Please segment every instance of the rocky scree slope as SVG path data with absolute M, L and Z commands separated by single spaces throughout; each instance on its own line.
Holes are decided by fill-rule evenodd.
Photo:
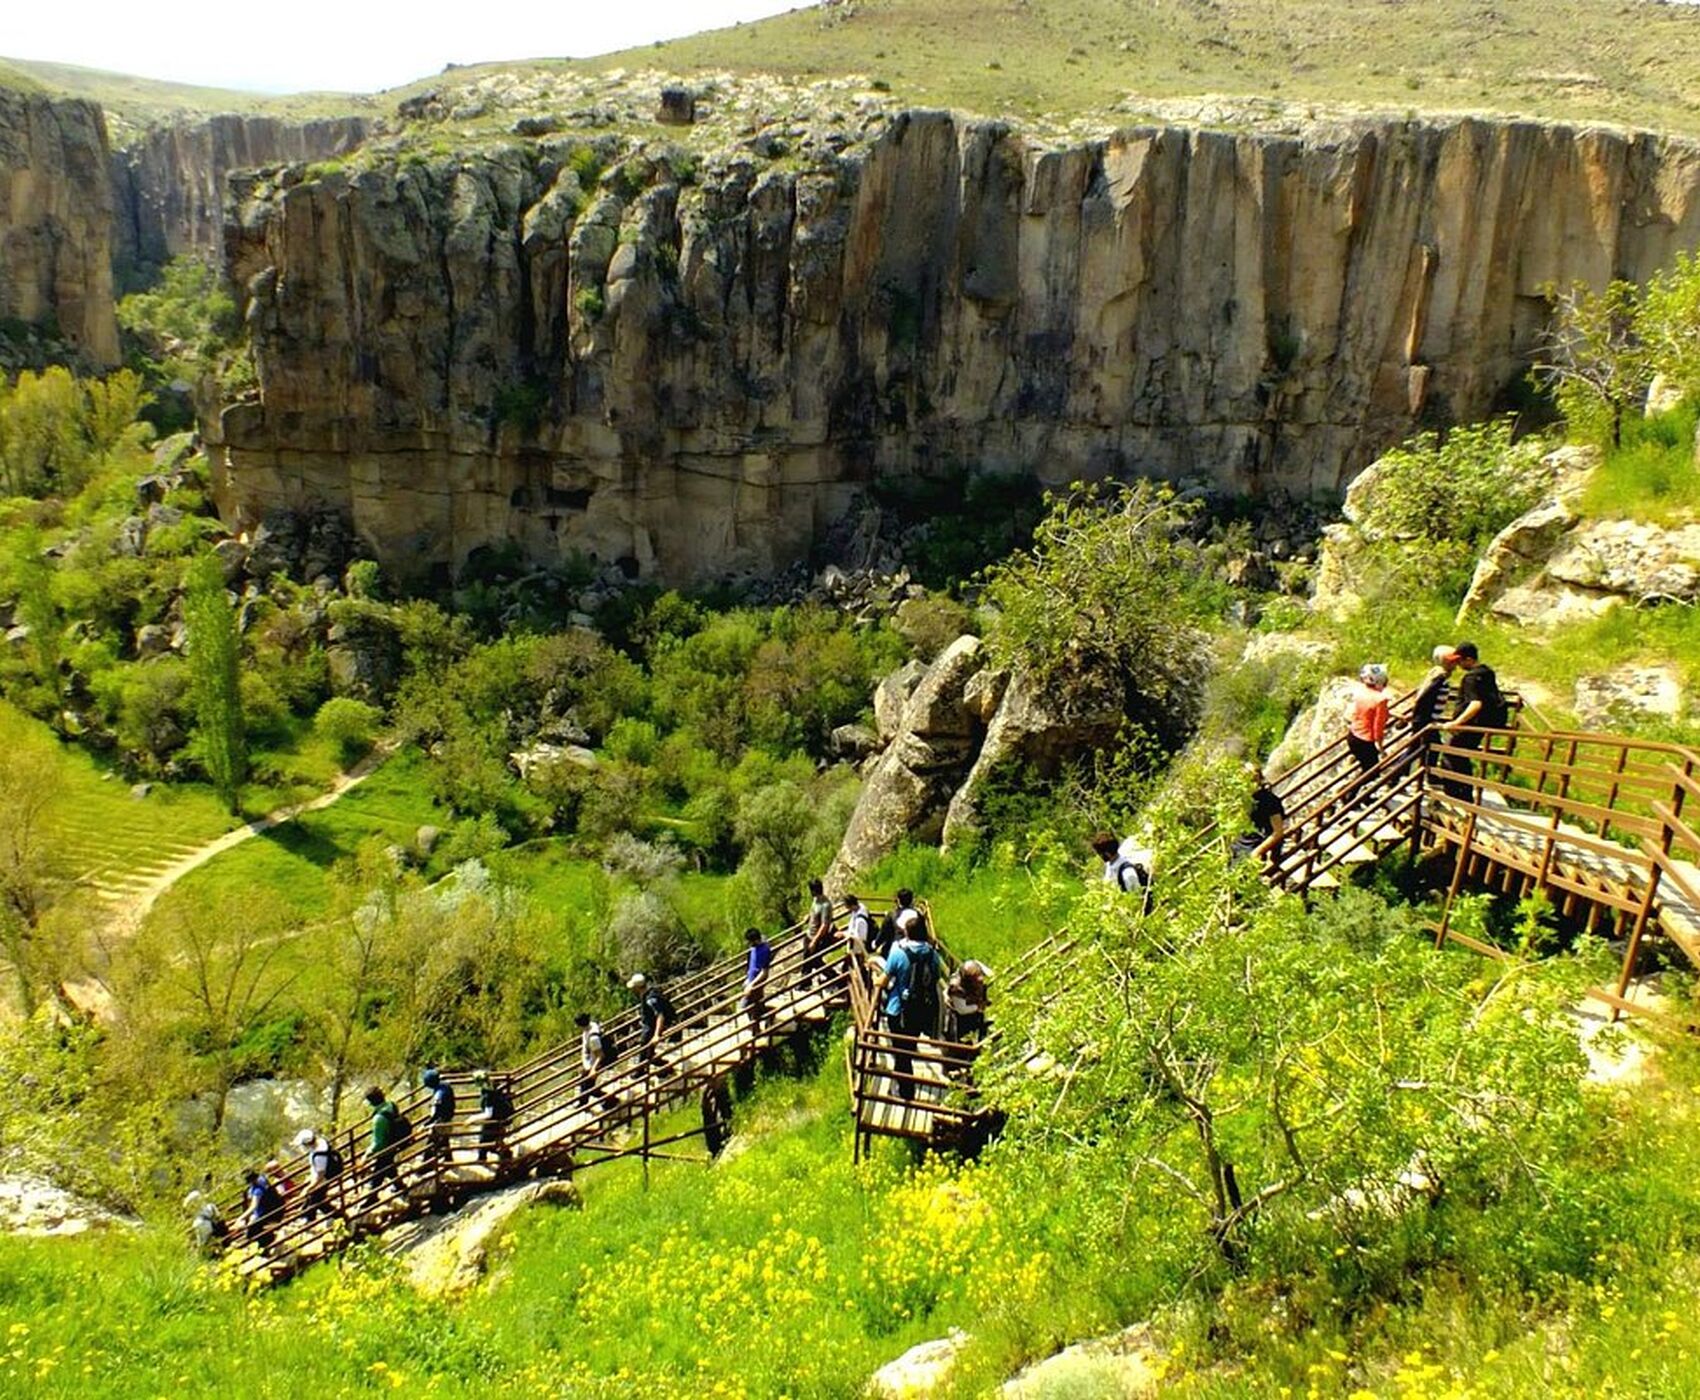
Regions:
M 399 570 L 455 565 L 480 546 L 510 540 L 545 563 L 577 549 L 669 583 L 773 568 L 799 555 L 869 477 L 957 467 L 1037 473 L 1050 482 L 1122 472 L 1197 479 L 1232 491 L 1332 492 L 1426 415 L 1472 419 L 1524 368 L 1546 318 L 1545 284 L 1644 276 L 1700 240 L 1700 146 L 1664 138 L 1470 120 L 1319 125 L 1293 137 L 1158 126 L 1057 146 L 1006 125 L 936 112 L 871 112 L 829 141 L 757 130 L 740 146 L 699 156 L 671 142 L 543 135 L 464 153 L 366 152 L 359 169 L 313 179 L 300 168 L 239 176 L 227 248 L 259 370 L 260 396 L 224 412 L 225 505 L 243 516 L 313 500 L 347 511 L 370 549 Z

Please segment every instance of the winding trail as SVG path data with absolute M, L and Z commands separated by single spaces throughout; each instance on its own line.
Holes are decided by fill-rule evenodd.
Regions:
M 355 766 L 338 776 L 329 789 L 314 798 L 278 809 L 199 846 L 173 862 L 142 885 L 129 890 L 110 905 L 110 925 L 116 932 L 129 933 L 137 929 L 160 898 L 180 879 L 217 856 L 254 837 L 262 835 L 302 815 L 329 807 L 367 779 L 393 753 L 393 745 L 380 744 Z

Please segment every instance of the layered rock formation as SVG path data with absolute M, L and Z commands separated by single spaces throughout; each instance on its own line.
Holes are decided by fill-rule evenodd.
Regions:
M 53 98 L 0 87 L 0 318 L 56 326 L 58 336 L 96 365 L 114 365 L 119 357 L 112 274 L 113 208 L 106 175 L 107 135 L 101 108 L 86 101 Z
M 1700 239 L 1700 147 L 1658 138 L 1526 124 L 1396 122 L 1316 129 L 1302 138 L 1153 127 L 1063 149 L 1039 147 L 1005 124 L 914 112 L 873 119 L 837 153 L 774 163 L 743 152 L 690 163 L 628 155 L 610 136 L 596 152 L 560 137 L 454 158 L 402 157 L 350 177 L 247 179 L 228 243 L 260 366 L 261 401 L 227 413 L 231 497 L 247 512 L 313 497 L 345 507 L 373 548 L 392 565 L 452 565 L 481 544 L 510 539 L 542 561 L 579 549 L 671 581 L 771 567 L 797 555 L 868 477 L 956 466 L 1037 473 L 1052 482 L 1119 472 L 1202 478 L 1235 491 L 1331 492 L 1423 416 L 1479 416 L 1525 363 L 1546 315 L 1545 284 L 1645 275 Z
M 222 256 L 225 182 L 232 171 L 289 162 L 310 162 L 345 155 L 365 140 L 373 124 L 357 116 L 294 123 L 266 116 L 220 115 L 204 119 L 149 128 L 111 156 L 111 179 L 117 216 L 115 256 L 121 277 L 136 277 L 187 251 Z

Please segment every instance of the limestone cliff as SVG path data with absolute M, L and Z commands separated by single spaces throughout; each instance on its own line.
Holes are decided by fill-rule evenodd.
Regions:
M 542 561 L 579 549 L 671 581 L 773 566 L 797 555 L 870 476 L 951 467 L 1032 472 L 1051 482 L 1118 472 L 1201 478 L 1237 491 L 1331 492 L 1423 416 L 1480 416 L 1525 363 L 1545 316 L 1544 283 L 1645 275 L 1700 239 L 1700 146 L 1658 138 L 1519 123 L 1384 121 L 1275 136 L 1156 126 L 1060 148 L 1038 144 L 1007 125 L 935 112 L 874 116 L 854 138 L 803 160 L 737 151 L 692 163 L 602 137 L 595 148 L 559 137 L 457 156 L 405 154 L 315 181 L 294 170 L 239 177 L 226 251 L 250 328 L 262 393 L 224 413 L 228 498 L 246 516 L 311 498 L 344 507 L 379 556 L 406 569 L 456 563 L 477 546 L 510 539 Z
M 0 317 L 34 323 L 56 323 L 60 337 L 97 365 L 114 365 L 119 358 L 112 275 L 113 207 L 106 172 L 108 145 L 102 110 L 94 103 L 21 92 L 0 85 Z
M 129 144 L 111 154 L 111 178 L 117 214 L 116 255 L 120 278 L 141 276 L 181 253 L 196 251 L 215 257 L 222 254 L 225 180 L 232 171 L 287 162 L 310 162 L 347 154 L 368 136 L 371 123 L 357 116 L 298 122 L 263 116 L 221 115 L 158 126 L 141 131 Z

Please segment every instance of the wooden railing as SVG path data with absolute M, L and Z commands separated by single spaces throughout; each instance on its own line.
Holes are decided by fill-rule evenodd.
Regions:
M 624 1155 L 665 1156 L 660 1148 L 700 1134 L 700 1129 L 655 1141 L 649 1134 L 651 1116 L 698 1093 L 799 1027 L 820 1021 L 849 1004 L 853 964 L 841 939 L 810 958 L 807 926 L 799 924 L 771 941 L 773 956 L 759 1021 L 744 1001 L 746 954 L 736 954 L 664 987 L 677 1017 L 653 1050 L 641 1045 L 635 1008 L 603 1023 L 617 1039 L 620 1053 L 588 1082 L 576 1037 L 496 1076 L 511 1095 L 513 1111 L 493 1141 L 485 1141 L 486 1122 L 474 1115 L 476 1091 L 464 1071 L 446 1075 L 457 1092 L 456 1116 L 435 1139 L 428 1121 L 429 1097 L 421 1090 L 398 1103 L 413 1125 L 412 1137 L 385 1155 L 359 1151 L 356 1130 L 343 1130 L 335 1139 L 346 1166 L 329 1185 L 324 1211 L 304 1188 L 310 1174 L 306 1153 L 285 1163 L 283 1175 L 296 1174 L 299 1188 L 285 1198 L 284 1207 L 254 1229 L 237 1229 L 234 1243 L 257 1246 L 239 1254 L 239 1269 L 262 1278 L 281 1278 L 307 1257 L 324 1257 L 350 1240 L 523 1175 L 559 1172 Z M 642 1132 L 639 1145 L 618 1146 L 612 1135 L 631 1126 Z M 386 1202 L 378 1194 L 393 1178 L 401 1188 Z M 890 907 L 887 900 L 867 900 L 871 913 Z M 226 1218 L 238 1219 L 243 1212 L 238 1202 Z

